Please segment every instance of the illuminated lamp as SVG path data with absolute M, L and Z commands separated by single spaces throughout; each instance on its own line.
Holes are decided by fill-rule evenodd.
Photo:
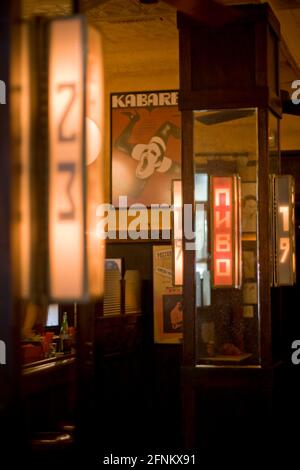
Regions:
M 20 293 L 22 298 L 36 302 L 81 302 L 100 297 L 103 292 L 104 258 L 104 241 L 96 236 L 96 209 L 103 201 L 103 153 L 104 87 L 101 38 L 99 32 L 87 25 L 86 19 L 80 16 L 59 18 L 61 19 L 23 22 L 21 26 L 21 56 L 19 82 L 14 87 L 20 90 L 20 215 L 19 219 L 20 259 Z M 50 56 L 42 55 L 47 42 Z M 48 65 L 48 84 L 44 76 Z M 48 107 L 48 129 L 45 125 Z
M 212 274 L 212 285 L 216 288 L 240 288 L 241 284 L 241 238 L 240 234 L 241 230 L 240 221 L 240 178 L 236 176 L 211 176 L 210 181 L 212 207 L 211 218 Z
M 273 205 L 272 227 L 273 249 L 273 286 L 293 285 L 296 281 L 295 234 L 295 182 L 293 177 L 289 175 L 272 175 L 271 182 Z
M 102 138 L 100 130 L 96 123 L 90 118 L 87 117 L 85 118 L 86 122 L 87 144 L 87 155 L 86 164 L 88 165 L 92 163 L 96 160 L 99 155 L 102 148 Z
M 32 290 L 32 211 L 30 193 L 30 189 L 32 185 L 31 154 L 31 139 L 32 135 L 31 130 L 31 84 L 30 61 L 29 50 L 30 52 L 29 42 L 30 32 L 28 24 L 24 23 L 20 26 L 21 40 L 20 63 L 19 87 L 20 91 L 20 144 L 20 193 L 19 205 L 20 215 L 19 234 L 20 246 L 19 250 L 20 268 L 20 293 L 22 298 L 29 298 Z
M 103 202 L 103 188 L 102 147 L 104 99 L 101 36 L 98 31 L 88 26 L 85 17 L 73 16 L 51 20 L 49 26 L 48 101 L 48 164 L 49 168 L 48 183 L 49 198 L 48 203 L 48 298 L 55 302 L 83 302 L 103 295 L 104 244 L 96 235 L 96 207 Z
M 173 237 L 173 248 L 172 252 L 173 258 L 173 285 L 178 286 L 182 286 L 183 282 L 183 247 L 182 224 L 182 180 L 172 180 L 172 201 L 173 209 L 172 213 Z

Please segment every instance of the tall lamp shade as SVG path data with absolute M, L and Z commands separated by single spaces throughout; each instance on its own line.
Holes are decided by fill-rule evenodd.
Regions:
M 173 213 L 173 284 L 176 286 L 182 286 L 183 282 L 183 246 L 182 223 L 182 180 L 172 180 L 172 191 Z
M 19 233 L 20 245 L 19 249 L 20 263 L 20 289 L 21 297 L 28 298 L 31 292 L 31 282 L 32 274 L 31 270 L 32 264 L 32 222 L 32 214 L 30 200 L 30 189 L 32 185 L 32 172 L 30 155 L 32 131 L 31 130 L 31 102 L 30 98 L 31 94 L 31 76 L 30 57 L 29 53 L 30 49 L 30 33 L 28 24 L 22 23 L 20 27 L 21 39 L 20 64 L 20 118 L 20 140 L 21 144 L 20 149 L 20 196 L 19 202 L 20 218 Z
M 273 206 L 272 217 L 272 223 L 273 251 L 272 255 L 273 261 L 273 286 L 290 286 L 296 283 L 295 225 L 295 179 L 290 175 L 272 175 L 271 180 L 272 202 Z
M 60 302 L 69 301 L 83 302 L 101 296 L 103 292 L 104 243 L 96 236 L 96 207 L 103 202 L 102 136 L 104 105 L 103 75 L 101 37 L 98 31 L 88 26 L 85 18 L 78 16 L 51 20 L 49 27 L 48 99 L 48 162 L 49 166 L 48 187 L 48 254 L 49 258 L 48 287 L 48 295 L 51 300 Z

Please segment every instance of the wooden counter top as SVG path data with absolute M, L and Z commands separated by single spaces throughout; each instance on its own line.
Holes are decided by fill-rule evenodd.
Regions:
M 22 368 L 22 391 L 25 396 L 29 394 L 39 393 L 49 388 L 52 388 L 56 386 L 75 382 L 76 354 L 66 354 L 26 364 Z

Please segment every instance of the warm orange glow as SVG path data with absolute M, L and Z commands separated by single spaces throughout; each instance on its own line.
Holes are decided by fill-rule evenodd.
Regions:
M 71 300 L 80 299 L 84 293 L 84 250 L 83 157 L 83 123 L 84 101 L 83 89 L 84 85 L 84 52 L 82 23 L 80 18 L 73 18 L 53 21 L 50 26 L 49 63 L 49 230 L 50 296 L 55 299 L 67 298 Z
M 86 90 L 86 124 L 89 123 L 86 129 L 87 155 L 86 167 L 87 177 L 87 231 L 86 235 L 88 268 L 89 290 L 90 296 L 95 297 L 103 294 L 104 282 L 104 268 L 105 250 L 104 237 L 97 238 L 96 231 L 98 222 L 97 217 L 97 206 L 104 202 L 103 188 L 104 184 L 103 153 L 103 142 L 102 142 L 104 122 L 104 87 L 103 56 L 101 38 L 99 32 L 90 27 L 88 31 L 87 79 Z
M 285 237 L 281 237 L 280 240 L 279 250 L 280 250 L 279 262 L 281 263 L 285 263 L 289 255 L 290 251 L 290 242 L 289 238 Z
M 290 239 L 287 237 L 283 237 L 283 236 L 279 238 L 279 262 L 281 263 L 285 263 L 290 253 Z M 283 233 L 288 233 L 289 231 L 290 226 L 289 211 L 289 207 L 280 205 L 279 208 L 279 213 L 282 217 L 281 223 L 282 229 L 281 229 Z
M 181 180 L 173 180 L 172 185 L 173 205 L 174 209 L 173 226 L 174 239 L 173 244 L 173 255 L 174 277 L 174 285 L 179 286 L 183 284 L 183 252 L 182 229 L 182 187 Z
M 21 286 L 21 296 L 27 299 L 30 295 L 30 271 L 32 262 L 31 257 L 31 216 L 30 193 L 31 180 L 30 163 L 30 144 L 31 136 L 30 127 L 31 118 L 30 95 L 30 62 L 29 53 L 30 49 L 29 44 L 29 29 L 28 25 L 24 23 L 21 27 L 21 59 L 20 88 L 21 92 L 20 99 L 20 113 L 21 119 L 20 134 L 21 146 L 20 151 L 21 167 L 20 190 L 20 264 L 21 270 L 20 274 Z
M 282 219 L 283 231 L 287 232 L 289 229 L 289 207 L 287 206 L 279 206 L 279 213 L 282 214 Z
M 83 301 L 101 294 L 103 289 L 104 244 L 96 236 L 96 207 L 103 202 L 103 169 L 102 146 L 104 105 L 102 57 L 101 39 L 99 33 L 92 28 L 88 28 L 84 18 L 78 16 L 51 21 L 49 39 L 49 283 L 50 297 L 55 300 Z
M 273 231 L 275 235 L 274 246 L 275 250 L 274 263 L 274 284 L 278 286 L 283 285 L 290 285 L 294 284 L 296 275 L 295 264 L 295 234 L 294 211 L 294 196 L 295 192 L 294 183 L 294 179 L 288 175 L 282 175 L 278 176 L 273 176 L 273 195 L 274 201 L 275 215 Z
M 86 118 L 86 133 L 87 139 L 86 137 L 87 147 L 87 159 L 86 164 L 89 165 L 95 161 L 99 155 L 102 147 L 102 137 L 99 128 L 93 120 L 87 117 Z

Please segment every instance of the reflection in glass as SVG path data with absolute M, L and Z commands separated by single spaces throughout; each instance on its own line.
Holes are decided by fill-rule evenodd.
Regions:
M 269 133 L 268 137 L 269 155 L 269 174 L 278 174 L 280 171 L 279 147 L 279 119 L 274 116 L 271 111 L 269 114 Z
M 241 365 L 259 363 L 259 346 L 258 341 L 259 319 L 259 298 L 257 268 L 258 201 L 257 192 L 258 157 L 257 144 L 257 109 L 253 109 L 194 111 L 194 149 L 196 254 L 195 258 L 196 268 L 196 327 L 197 360 L 199 364 L 236 364 Z M 223 286 L 214 286 L 212 282 L 213 254 L 216 238 L 216 222 L 219 227 L 226 227 L 230 216 L 233 222 L 226 233 L 220 235 L 220 254 L 232 247 L 229 258 L 232 262 L 232 269 L 236 268 L 233 274 L 239 273 L 243 282 L 232 283 L 240 287 L 235 288 L 231 285 Z M 240 191 L 234 191 L 231 203 L 231 215 L 224 210 L 222 217 L 218 214 L 213 219 L 212 182 L 225 181 L 240 185 Z M 239 262 L 239 251 L 241 247 L 242 263 Z M 237 243 L 241 236 L 241 244 Z
M 196 260 L 202 260 L 207 258 L 207 237 L 208 233 L 207 220 L 207 212 L 205 204 L 196 202 L 196 219 L 195 223 L 196 227 Z
M 208 197 L 208 175 L 203 173 L 196 173 L 195 176 L 195 197 L 196 201 L 201 201 L 206 202 Z

